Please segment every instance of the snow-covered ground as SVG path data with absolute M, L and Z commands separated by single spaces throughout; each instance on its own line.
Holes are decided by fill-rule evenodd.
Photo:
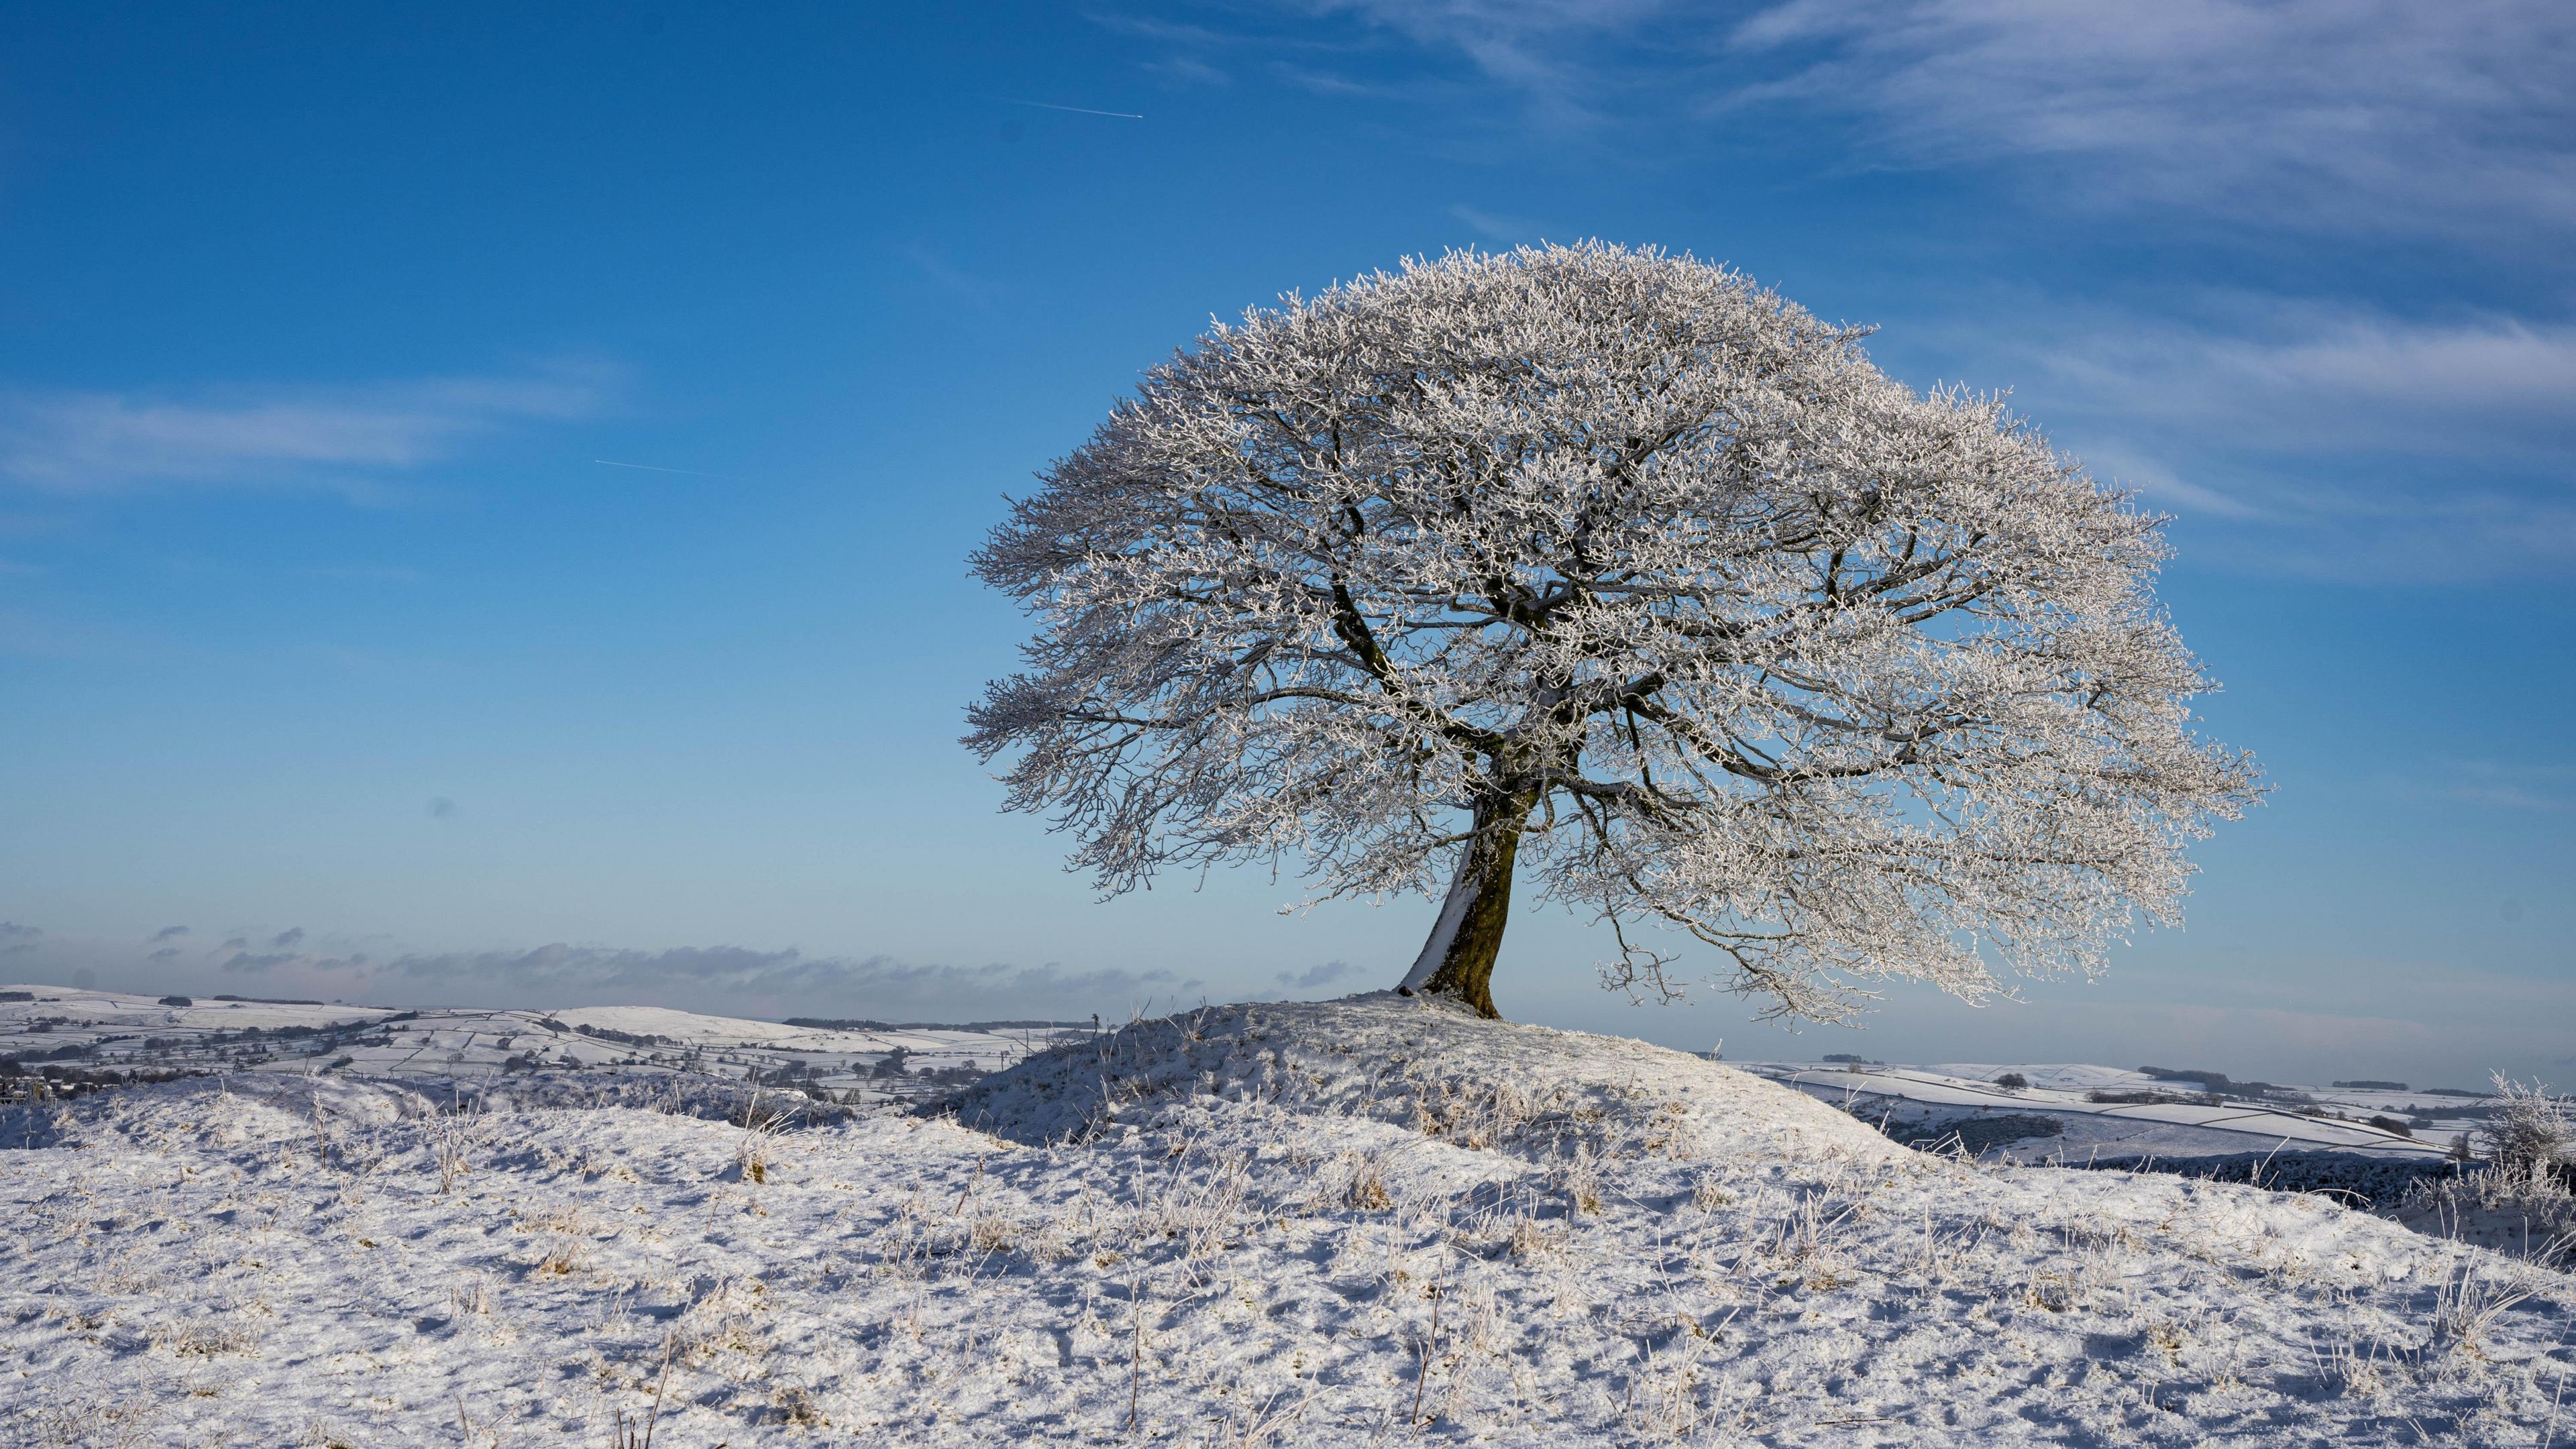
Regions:
M 814 1028 L 643 1007 L 592 1007 L 552 1011 L 449 1009 L 404 1010 L 335 1004 L 170 998 L 19 983 L 0 988 L 0 1057 L 20 1058 L 23 1070 L 49 1065 L 84 1073 L 254 1071 L 471 1081 L 517 1072 L 584 1070 L 646 1075 L 677 1071 L 815 1088 L 841 1100 L 922 1098 L 963 1074 L 999 1069 L 1078 1031 L 1022 1027 Z
M 2161 1175 L 1991 1165 L 1909 1151 L 1834 1107 L 1756 1075 L 1635 1042 L 1477 1020 L 1434 1004 L 1375 995 L 1329 1004 L 1217 1008 L 1046 1051 L 962 1093 L 953 1118 L 838 1112 L 783 1131 L 735 1125 L 694 1081 L 555 1072 L 464 1115 L 404 1080 L 253 1072 L 10 1109 L 0 1164 L 0 1443 L 595 1445 L 650 1423 L 660 1445 L 1142 1443 L 1180 1444 L 2535 1444 L 2576 1433 L 2576 1402 L 2553 1407 L 2576 1363 L 2576 1282 L 2553 1268 L 2410 1231 L 2327 1200 Z
M 2423 1094 L 2284 1086 L 2266 1094 L 2217 1094 L 2224 1100 L 2206 1105 L 2207 1092 L 2197 1084 L 2086 1064 L 1893 1066 L 1882 1064 L 1751 1062 L 1737 1065 L 1894 1128 L 1912 1128 L 1929 1137 L 1982 1120 L 2024 1127 L 2027 1135 L 1970 1142 L 2007 1161 L 2029 1163 L 2191 1158 L 2277 1151 L 2328 1151 L 2396 1160 L 2439 1162 L 2459 1132 L 2472 1131 L 2476 1120 L 2459 1113 L 2460 1099 Z M 2446 1116 L 2414 1113 L 2425 1125 L 2402 1132 L 2367 1122 L 2372 1115 L 2400 1121 L 2427 1105 Z M 1994 1084 L 2005 1073 L 2019 1073 L 2030 1085 L 2010 1091 Z M 2314 1102 L 2308 1111 L 2275 1104 L 2299 1096 Z M 2146 1095 L 2175 1099 L 2158 1102 L 2100 1100 Z

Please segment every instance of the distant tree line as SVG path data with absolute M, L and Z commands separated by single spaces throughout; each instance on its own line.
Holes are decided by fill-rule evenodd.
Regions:
M 677 1046 L 682 1044 L 670 1036 L 645 1033 L 633 1033 L 611 1028 L 586 1024 L 574 1024 L 571 1029 L 581 1035 L 632 1046 Z

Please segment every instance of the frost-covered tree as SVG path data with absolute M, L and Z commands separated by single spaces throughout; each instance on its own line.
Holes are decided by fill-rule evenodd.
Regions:
M 2550 1165 L 2576 1156 L 2576 1109 L 2566 1100 L 2551 1096 L 2541 1082 L 2526 1087 L 2499 1072 L 2490 1072 L 2494 1093 L 2486 1100 L 2487 1118 L 2482 1134 L 2495 1161 L 2513 1175 L 2523 1176 L 2546 1171 Z
M 1824 323 L 1735 273 L 1682 256 L 1590 243 L 1418 261 L 1221 325 L 1161 366 L 994 531 L 973 567 L 1035 616 L 1026 671 L 988 685 L 966 742 L 987 760 L 1010 753 L 1007 807 L 1050 814 L 1106 891 L 1126 891 L 1166 869 L 1265 859 L 1308 872 L 1319 898 L 1443 889 L 1437 921 L 1401 989 L 1455 995 L 1485 1013 L 1517 868 L 1545 897 L 1597 916 L 1616 934 L 1611 986 L 1674 995 L 1679 934 L 1710 947 L 1727 983 L 1784 1016 L 1844 1019 L 1886 979 L 1919 979 L 1972 1001 L 2000 990 L 2003 973 L 2093 972 L 2138 912 L 2171 921 L 2189 872 L 2182 848 L 2259 793 L 2252 762 L 2194 738 L 2187 699 L 2209 686 L 2153 597 L 2161 528 L 1984 396 L 1912 393 L 1865 359 L 1860 329 Z

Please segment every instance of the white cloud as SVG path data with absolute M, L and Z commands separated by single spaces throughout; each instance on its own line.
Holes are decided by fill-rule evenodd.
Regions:
M 2576 767 L 2541 763 L 2509 763 L 2481 760 L 2447 761 L 2437 782 L 2406 778 L 2391 781 L 2391 788 L 2401 795 L 2434 799 L 2481 808 L 2547 814 L 2576 810 Z
M 1908 165 L 2040 164 L 2053 193 L 2128 204 L 2181 204 L 2292 225 L 2383 229 L 2493 239 L 2500 225 L 2561 235 L 2576 217 L 2576 11 L 2552 0 L 2170 0 L 2134 5 L 2067 4 L 2064 0 L 1797 0 L 1718 13 L 1659 0 L 1276 0 L 1291 13 L 1350 16 L 1435 52 L 1452 53 L 1535 100 L 1543 117 L 1645 120 L 1667 138 L 1686 95 L 1706 114 L 1790 108 L 1856 127 L 1872 161 Z
M 51 493 L 90 494 L 155 485 L 323 487 L 365 493 L 384 477 L 447 459 L 473 439 L 513 424 L 579 418 L 598 407 L 607 380 L 592 368 L 510 378 L 449 378 L 345 388 L 228 389 L 192 395 L 24 390 L 0 396 L 0 480 Z
M 2237 294 L 2197 296 L 2166 316 L 1993 293 L 1972 310 L 1903 328 L 1905 347 L 1979 386 L 2010 385 L 2014 401 L 2096 474 L 2201 524 L 2190 556 L 2236 570 L 2325 578 L 2428 582 L 2522 576 L 2558 570 L 2576 543 L 2576 494 L 2565 461 L 2576 442 L 2576 326 L 2504 317 L 2405 319 L 2374 310 Z
M 2237 445 L 2276 449 L 2558 455 L 2576 428 L 2576 326 L 2502 318 L 2413 322 L 2355 309 L 2293 306 L 2262 298 L 2231 298 L 2224 305 L 2237 325 L 2225 331 L 2177 320 L 2050 309 L 2061 320 L 2052 332 L 2001 344 L 2080 405 L 2131 419 L 2187 424 L 2205 436 L 2218 429 Z
M 1587 122 L 1599 118 L 1604 91 L 1590 83 L 1597 71 L 1583 59 L 1588 43 L 1634 29 L 1668 9 L 1663 0 L 1589 0 L 1569 5 L 1558 0 L 1287 0 L 1284 8 L 1316 15 L 1346 14 L 1427 47 L 1459 52 L 1484 73 L 1528 93 L 1543 117 L 1562 122 Z
M 2263 509 L 2239 497 L 2182 476 L 2160 460 L 2123 445 L 2113 444 L 2090 446 L 2083 459 L 2095 477 L 2134 490 L 2151 505 L 2231 519 L 2252 519 L 2266 516 Z
M 2564 81 L 2576 61 L 2576 9 L 2547 0 L 2163 0 L 2155 5 L 2095 6 L 2048 0 L 1791 0 L 1745 20 L 1731 36 L 1738 51 L 1792 67 L 1787 75 L 1734 91 L 1733 102 L 1786 102 L 1861 115 L 1885 152 L 1915 163 L 1972 164 L 2010 157 L 2066 159 L 2062 178 L 2099 195 L 2205 204 L 2282 221 L 2472 232 L 2509 216 L 2558 231 L 2576 219 L 2576 94 Z

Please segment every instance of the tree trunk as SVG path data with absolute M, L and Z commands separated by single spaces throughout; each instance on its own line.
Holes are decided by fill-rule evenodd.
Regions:
M 1415 963 L 1397 988 L 1401 995 L 1435 994 L 1456 997 L 1487 1018 L 1499 1017 L 1490 993 L 1490 977 L 1504 936 L 1518 843 L 1535 800 L 1527 795 L 1504 795 L 1477 804 L 1474 837 L 1465 850 L 1432 931 Z

